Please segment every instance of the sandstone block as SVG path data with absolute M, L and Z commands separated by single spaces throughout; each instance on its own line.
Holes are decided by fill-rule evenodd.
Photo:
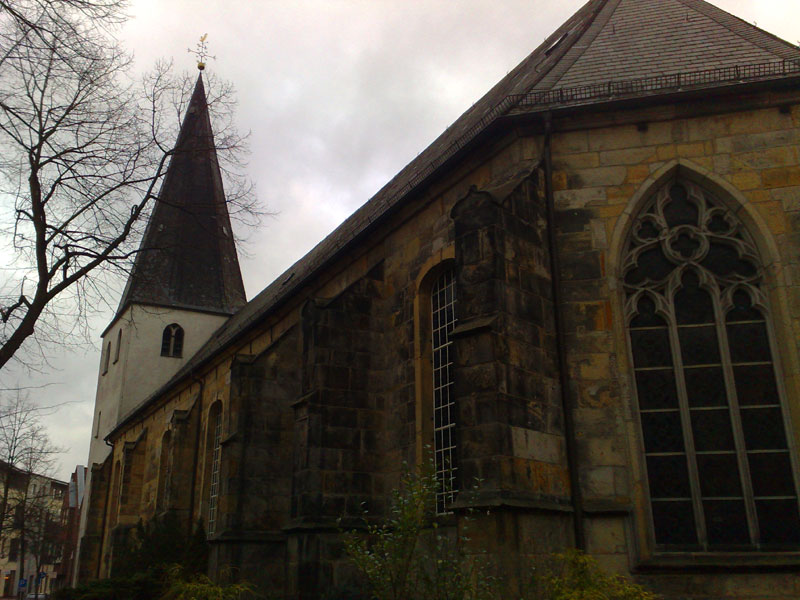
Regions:
M 800 210 L 800 186 L 778 188 L 771 190 L 770 194 L 772 199 L 781 202 L 782 206 L 785 211 L 795 211 Z
M 781 168 L 769 169 L 762 172 L 762 180 L 764 188 L 772 188 L 794 186 L 800 185 L 800 168 L 796 167 L 783 167 Z
M 695 142 L 693 143 L 684 143 L 676 145 L 676 152 L 678 156 L 685 158 L 691 158 L 705 155 L 706 151 L 705 144 L 702 142 Z
M 741 190 L 748 190 L 758 188 L 761 186 L 761 178 L 757 172 L 749 171 L 744 171 L 731 174 L 731 180 L 734 186 Z
M 629 170 L 623 166 L 615 166 L 613 167 L 600 167 L 593 169 L 586 169 L 578 170 L 569 175 L 569 188 L 595 187 L 613 185 L 620 185 L 625 182 Z
M 578 169 L 593 168 L 599 166 L 601 163 L 600 155 L 596 152 L 590 152 L 586 153 L 564 155 L 554 158 L 554 167 L 557 169 L 573 170 Z
M 620 150 L 612 150 L 599 153 L 600 164 L 605 166 L 624 165 L 636 165 L 651 160 L 656 155 L 656 151 L 654 147 L 645 147 L 643 148 L 631 148 Z
M 562 210 L 576 208 L 583 208 L 591 205 L 604 204 L 606 200 L 606 188 L 602 187 L 595 187 L 591 188 L 584 188 L 569 190 L 554 191 L 554 202 L 558 210 Z

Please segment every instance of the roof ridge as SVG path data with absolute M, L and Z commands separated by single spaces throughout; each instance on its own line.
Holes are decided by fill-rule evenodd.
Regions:
M 553 89 L 569 70 L 591 46 L 594 41 L 613 15 L 621 0 L 603 0 L 596 12 L 587 22 L 583 30 L 574 42 L 563 54 L 560 60 L 556 61 L 545 76 L 539 79 L 534 86 L 542 84 L 548 89 Z M 549 84 L 544 82 L 557 66 L 559 68 L 557 78 Z M 582 47 L 579 52 L 575 52 L 574 56 L 569 56 L 572 50 L 578 48 L 577 44 L 583 41 L 587 36 L 591 36 Z M 533 86 L 528 91 L 529 94 L 532 90 Z
M 772 39 L 787 50 L 792 50 L 797 52 L 798 47 L 753 23 L 746 21 L 740 17 L 717 6 L 705 0 L 676 0 L 688 8 L 699 12 L 734 34 L 750 43 L 758 46 L 764 50 L 775 54 L 777 49 L 761 42 L 756 36 L 748 36 L 738 27 L 732 27 L 719 17 L 724 15 L 727 18 L 733 19 L 739 26 L 744 26 L 749 31 L 756 31 Z M 781 57 L 785 59 L 791 57 Z

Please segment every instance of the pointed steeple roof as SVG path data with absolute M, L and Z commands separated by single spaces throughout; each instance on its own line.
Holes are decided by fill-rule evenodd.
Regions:
M 246 303 L 246 299 L 220 173 L 203 82 L 202 73 L 198 78 L 182 124 L 174 151 L 117 312 L 121 314 L 129 304 L 135 303 L 227 314 L 232 314 Z

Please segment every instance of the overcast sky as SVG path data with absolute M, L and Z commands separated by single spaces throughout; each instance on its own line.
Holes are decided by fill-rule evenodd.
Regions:
M 249 233 L 240 264 L 250 299 L 352 213 L 578 8 L 584 0 L 271 0 L 132 0 L 131 19 L 119 34 L 124 44 L 135 53 L 137 69 L 148 70 L 158 58 L 172 58 L 178 70 L 194 68 L 194 59 L 187 51 L 203 33 L 208 33 L 209 51 L 216 59 L 208 61 L 208 69 L 233 82 L 239 99 L 238 121 L 240 130 L 251 131 L 249 172 L 264 208 L 277 214 Z M 76 464 L 86 463 L 99 359 L 99 335 L 111 317 L 110 312 L 93 320 L 95 347 L 55 350 L 50 375 L 31 377 L 20 371 L 5 374 L 1 384 L 50 383 L 46 389 L 35 393 L 44 404 L 71 402 L 48 420 L 54 440 L 69 448 L 58 475 L 65 479 Z M 715 4 L 796 44 L 800 37 L 800 2 L 796 0 L 714 0 Z

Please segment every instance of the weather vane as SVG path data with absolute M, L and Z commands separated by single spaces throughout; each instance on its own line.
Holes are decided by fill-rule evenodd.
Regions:
M 217 58 L 208 54 L 207 39 L 208 34 L 206 33 L 200 37 L 199 41 L 196 45 L 196 47 L 193 51 L 190 47 L 187 52 L 195 54 L 198 60 L 197 65 L 198 70 L 203 71 L 205 68 L 205 60 L 209 58 L 213 59 Z

